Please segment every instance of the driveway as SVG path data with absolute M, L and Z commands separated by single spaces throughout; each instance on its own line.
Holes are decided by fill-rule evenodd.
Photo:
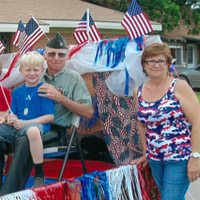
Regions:
M 189 200 L 200 200 L 200 177 L 198 180 L 190 184 L 190 186 L 185 197 L 187 197 L 184 199 Z

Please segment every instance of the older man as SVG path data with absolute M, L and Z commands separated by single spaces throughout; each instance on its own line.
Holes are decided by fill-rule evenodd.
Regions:
M 65 138 L 66 128 L 70 126 L 73 112 L 83 117 L 91 118 L 93 114 L 93 110 L 91 101 L 91 97 L 84 81 L 80 75 L 74 71 L 65 68 L 65 64 L 67 59 L 67 45 L 61 34 L 57 32 L 57 34 L 52 40 L 47 43 L 46 48 L 44 55 L 47 62 L 48 67 L 42 79 L 45 83 L 39 88 L 38 92 L 40 96 L 47 97 L 55 101 L 55 109 L 56 113 L 55 118 L 51 126 L 51 130 L 42 136 L 44 146 L 50 146 L 61 145 L 66 140 L 62 139 Z M 6 178 L 5 182 L 2 187 L 0 191 L 0 195 L 2 195 L 18 191 L 24 189 L 31 172 L 33 165 L 33 163 L 30 152 L 28 139 L 27 136 L 21 136 L 17 138 L 15 146 L 15 153 Z M 43 180 L 37 184 L 39 186 L 43 184 Z

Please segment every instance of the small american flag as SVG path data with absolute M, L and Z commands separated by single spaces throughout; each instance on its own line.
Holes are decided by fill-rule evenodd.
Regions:
M 28 22 L 24 30 L 21 35 L 20 39 L 19 40 L 19 48 L 22 54 L 26 53 L 26 52 L 31 50 L 36 43 L 43 37 L 44 37 L 45 34 L 41 27 L 40 27 L 35 19 L 35 18 L 32 17 Z
M 89 40 L 89 37 L 92 41 L 97 42 L 99 41 L 102 40 L 102 37 L 99 32 L 90 14 L 89 15 L 89 35 L 88 37 L 87 28 L 87 13 L 86 11 L 82 19 L 81 18 L 81 22 L 78 25 L 78 26 L 73 34 L 74 37 L 78 44 L 80 44 L 85 42 Z
M 133 39 L 141 36 L 152 31 L 153 31 L 153 29 L 146 15 L 143 11 L 140 6 L 137 2 L 137 0 L 132 0 L 132 1 L 121 23 L 127 32 L 131 40 Z
M 1 41 L 0 42 L 0 55 L 4 52 L 5 48 L 5 47 Z
M 21 18 L 19 21 L 18 28 L 12 41 L 12 44 L 17 47 L 19 44 L 19 40 L 21 35 L 24 30 L 24 25 L 21 20 Z

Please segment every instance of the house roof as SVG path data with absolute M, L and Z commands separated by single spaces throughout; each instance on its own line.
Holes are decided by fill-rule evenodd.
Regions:
M 170 40 L 184 41 L 188 40 L 189 41 L 200 41 L 200 35 L 196 35 L 188 34 L 188 26 L 184 25 L 184 23 L 182 22 L 180 22 L 180 25 L 173 30 L 173 32 L 166 31 L 164 35 L 163 34 L 162 38 Z
M 96 24 L 98 28 L 107 29 L 124 29 L 121 25 L 121 21 L 125 13 L 114 10 L 93 4 L 79 0 L 57 0 L 59 1 L 51 0 L 2 0 L 0 3 L 0 32 L 16 32 L 19 20 L 20 18 L 25 25 L 31 17 L 31 13 L 35 17 L 45 32 L 49 32 L 50 28 L 75 28 L 78 24 L 87 8 L 89 8 L 92 17 Z M 155 22 L 151 21 L 152 26 L 155 31 L 160 31 L 162 28 L 160 23 Z

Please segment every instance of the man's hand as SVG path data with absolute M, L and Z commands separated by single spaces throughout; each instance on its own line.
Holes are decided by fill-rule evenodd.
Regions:
M 38 90 L 38 95 L 42 97 L 47 97 L 57 102 L 59 102 L 59 99 L 62 94 L 53 86 L 49 84 L 45 83 L 41 85 Z

